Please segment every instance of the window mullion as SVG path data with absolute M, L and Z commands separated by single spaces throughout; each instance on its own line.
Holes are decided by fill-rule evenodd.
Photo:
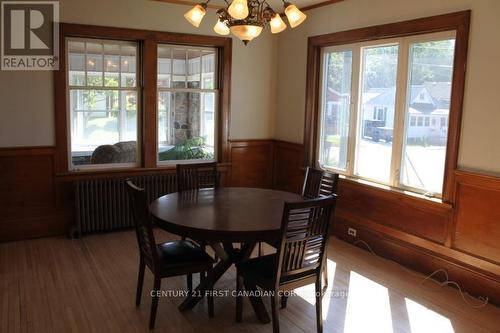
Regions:
M 328 76 L 327 70 L 328 72 L 325 58 L 328 51 L 323 49 L 320 56 L 321 57 L 320 64 L 320 80 L 322 88 L 320 94 L 320 99 L 318 104 L 319 110 L 318 119 L 318 125 L 317 129 L 319 133 L 317 137 L 317 152 L 313 167 L 322 167 L 321 162 L 321 153 L 323 150 L 323 142 L 322 138 L 324 134 L 324 122 L 323 122 L 325 102 L 325 93 L 326 79 L 324 78 Z
M 172 113 L 175 112 L 174 106 L 175 92 L 172 91 L 169 95 L 168 101 L 169 105 L 168 111 L 169 115 L 167 118 L 167 123 L 168 121 L 167 128 L 167 133 L 168 137 L 167 144 L 171 144 L 174 140 L 174 134 L 172 130 L 173 122 L 172 118 L 173 119 L 175 119 L 175 115 Z M 171 89 L 174 81 L 174 53 L 173 48 L 169 48 L 170 54 L 170 81 L 168 85 Z
M 84 67 L 83 65 L 85 76 L 85 86 L 88 86 L 88 76 L 87 67 L 88 63 L 87 46 L 87 42 L 84 42 Z
M 349 124 L 348 154 L 347 175 L 352 176 L 354 175 L 354 170 L 356 154 L 356 149 L 358 137 L 358 120 L 359 108 L 361 104 L 360 84 L 361 80 L 360 76 L 361 74 L 361 49 L 360 45 L 355 45 L 352 50 L 353 58 L 352 62 L 351 95 L 350 115 Z
M 394 125 L 393 134 L 393 141 L 391 163 L 391 174 L 390 185 L 394 187 L 399 187 L 400 183 L 401 162 L 402 160 L 403 145 L 405 129 L 406 107 L 406 99 L 408 91 L 408 66 L 409 43 L 407 39 L 402 39 L 399 44 L 398 61 L 398 67 L 396 91 L 396 104 Z

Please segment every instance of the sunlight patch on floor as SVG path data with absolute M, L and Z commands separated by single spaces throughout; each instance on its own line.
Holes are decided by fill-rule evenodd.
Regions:
M 441 315 L 410 299 L 406 298 L 405 299 L 406 306 L 410 323 L 411 331 L 413 333 L 425 333 L 430 332 L 451 333 L 455 332 L 451 323 L 449 319 Z
M 323 311 L 323 319 L 326 319 L 328 314 L 331 301 L 333 285 L 334 275 L 335 277 L 336 264 L 333 260 L 327 259 L 328 277 L 329 284 L 327 290 L 324 295 L 322 303 Z M 294 290 L 297 297 L 299 297 L 308 302 L 310 305 L 315 306 L 315 285 L 311 284 Z
M 387 288 L 353 271 L 350 272 L 349 293 L 347 303 L 345 326 L 344 333 L 372 332 L 385 333 L 393 333 L 391 313 L 388 290 Z

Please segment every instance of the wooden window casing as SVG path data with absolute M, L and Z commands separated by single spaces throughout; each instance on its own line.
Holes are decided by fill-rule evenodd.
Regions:
M 321 54 L 323 48 L 328 47 L 394 38 L 450 31 L 455 31 L 455 54 L 450 107 L 449 124 L 442 197 L 442 202 L 454 202 L 454 174 L 457 164 L 464 93 L 470 19 L 470 11 L 459 12 L 402 22 L 369 27 L 317 36 L 309 37 L 308 42 L 305 119 L 304 143 L 305 149 L 305 165 L 310 166 L 315 166 L 318 156 L 318 143 L 320 111 L 319 109 L 321 92 Z
M 224 37 L 196 35 L 109 27 L 61 23 L 59 45 L 60 49 L 59 70 L 54 72 L 55 125 L 56 143 L 56 173 L 61 175 L 70 173 L 69 167 L 68 106 L 66 48 L 66 39 L 72 37 L 83 38 L 106 39 L 136 42 L 139 46 L 140 71 L 142 75 L 137 78 L 142 84 L 141 99 L 142 104 L 140 118 L 138 122 L 140 161 L 137 167 L 127 170 L 134 171 L 158 168 L 157 162 L 157 44 L 174 44 L 216 48 L 218 56 L 218 71 L 217 75 L 220 92 L 218 96 L 218 112 L 216 128 L 217 162 L 222 163 L 229 163 L 229 144 L 230 98 L 232 54 L 232 39 Z M 105 169 L 100 172 L 109 172 L 111 169 Z M 165 168 L 173 168 L 171 165 Z

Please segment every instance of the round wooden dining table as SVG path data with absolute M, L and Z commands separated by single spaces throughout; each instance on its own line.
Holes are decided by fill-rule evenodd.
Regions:
M 237 264 L 248 259 L 258 242 L 274 242 L 279 240 L 284 202 L 302 201 L 302 197 L 297 194 L 275 190 L 251 188 L 233 188 L 229 187 L 194 190 L 172 193 L 161 197 L 151 203 L 150 208 L 155 224 L 166 231 L 198 241 L 202 241 L 211 246 L 220 259 L 213 269 L 208 274 L 208 278 L 203 280 L 193 293 L 189 295 L 179 307 L 180 311 L 190 309 L 196 305 L 210 288 L 233 264 Z M 260 297 L 251 296 L 249 299 L 259 320 L 267 324 L 270 320 Z M 245 285 L 247 289 L 257 290 L 257 286 Z M 241 243 L 240 249 L 234 248 L 233 243 Z

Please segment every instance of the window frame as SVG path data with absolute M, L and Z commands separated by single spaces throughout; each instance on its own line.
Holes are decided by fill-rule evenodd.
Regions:
M 309 37 L 308 42 L 307 70 L 306 83 L 306 105 L 304 139 L 305 151 L 305 166 L 316 166 L 318 160 L 319 124 L 321 115 L 320 107 L 322 94 L 321 90 L 322 70 L 322 49 L 329 47 L 335 47 L 339 48 L 352 44 L 365 43 L 383 44 L 383 41 L 409 37 L 417 38 L 421 35 L 451 31 L 455 31 L 455 49 L 454 66 L 448 126 L 448 134 L 442 194 L 441 202 L 453 202 L 454 194 L 454 172 L 457 166 L 458 147 L 460 135 L 460 125 L 462 113 L 465 82 L 465 77 L 470 19 L 470 10 L 431 17 L 358 29 L 324 35 Z M 356 64 L 354 51 L 353 54 L 353 78 L 351 84 L 359 86 L 360 82 L 353 82 L 360 77 L 354 73 L 360 66 Z M 396 98 L 396 109 L 406 113 L 405 99 Z M 352 118 L 353 102 L 360 98 L 351 92 L 351 116 Z M 388 189 L 392 191 L 404 192 L 404 189 L 394 187 L 394 184 L 389 184 Z M 404 73 L 405 79 L 398 78 L 396 82 L 407 84 L 408 73 Z M 408 62 L 408 57 L 400 56 L 398 57 Z M 393 153 L 391 164 L 395 163 L 395 157 Z M 353 155 L 353 149 L 349 146 L 349 152 Z M 349 156 L 348 160 L 354 161 L 353 156 Z M 399 52 L 403 52 L 405 48 L 400 47 Z M 395 126 L 401 122 L 395 119 Z M 349 139 L 353 134 L 350 128 Z M 351 162 L 350 168 L 354 167 Z
M 189 46 L 218 48 L 218 65 L 217 78 L 219 93 L 216 102 L 218 106 L 216 122 L 216 148 L 218 153 L 216 157 L 218 163 L 230 163 L 229 145 L 230 99 L 232 52 L 232 39 L 228 37 L 209 36 L 120 28 L 64 23 L 60 23 L 59 32 L 60 65 L 58 70 L 53 72 L 54 82 L 55 129 L 56 148 L 55 169 L 56 174 L 60 175 L 82 173 L 87 170 L 96 173 L 112 173 L 115 169 L 133 171 L 156 169 L 172 169 L 175 165 L 157 165 L 157 44 L 175 44 Z M 142 88 L 138 97 L 141 104 L 138 108 L 141 112 L 138 121 L 138 130 L 140 134 L 138 140 L 139 159 L 136 166 L 127 167 L 119 166 L 100 166 L 79 171 L 71 169 L 69 156 L 70 152 L 68 131 L 69 100 L 68 95 L 67 53 L 66 38 L 86 38 L 132 42 L 138 43 L 138 64 L 140 74 L 137 78 L 137 82 L 142 82 Z

